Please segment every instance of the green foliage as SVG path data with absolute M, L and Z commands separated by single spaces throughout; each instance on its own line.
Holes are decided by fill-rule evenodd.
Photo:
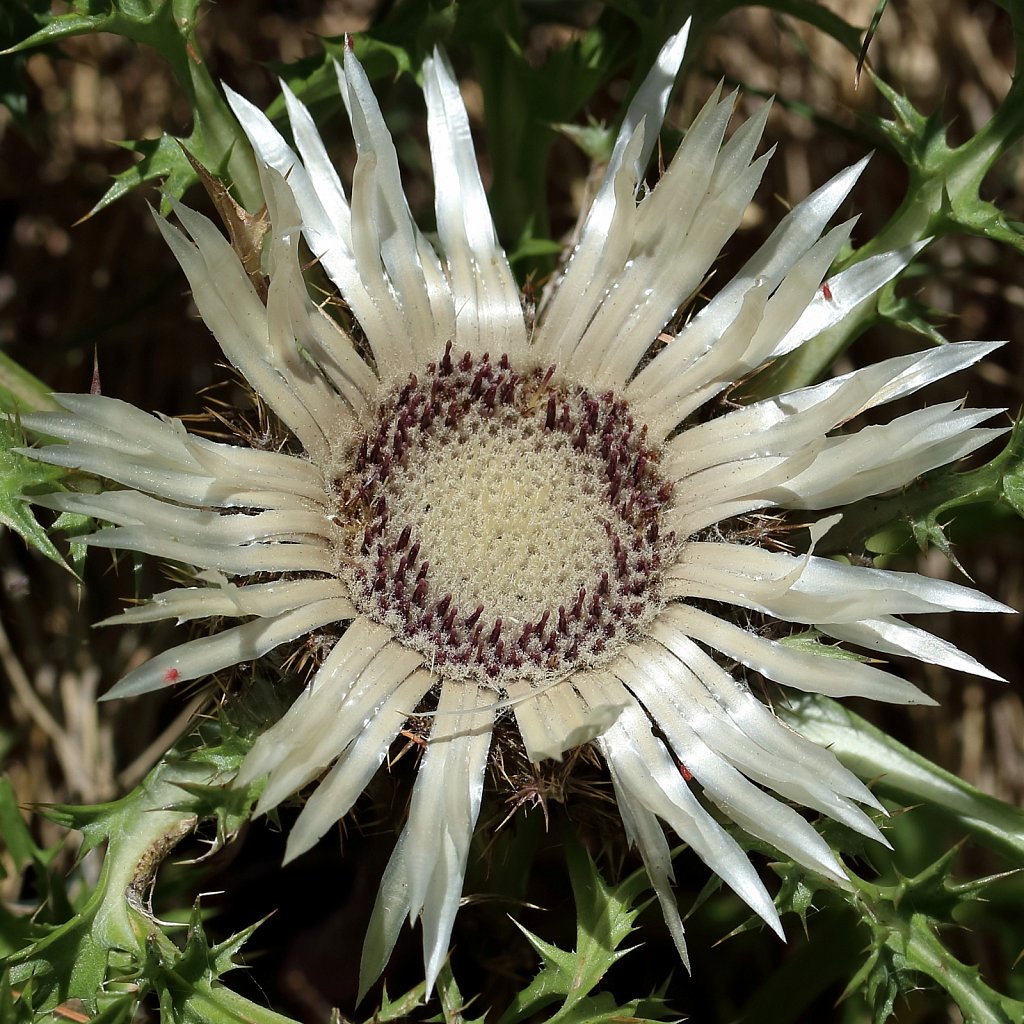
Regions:
M 951 867 L 958 850 L 954 848 L 913 877 L 900 876 L 894 885 L 871 884 L 855 877 L 857 891 L 853 897 L 861 921 L 871 931 L 870 951 L 863 965 L 847 986 L 844 998 L 863 990 L 877 1024 L 882 1024 L 890 1018 L 896 996 L 918 986 L 920 974 L 946 990 L 963 1012 L 965 1024 L 1010 1024 L 1024 1017 L 1024 1004 L 998 994 L 983 981 L 977 969 L 960 963 L 938 939 L 937 928 L 954 923 L 954 912 L 966 904 L 983 899 L 982 894 L 1003 875 L 956 884 L 950 879 Z
M 124 147 L 142 154 L 142 160 L 119 175 L 91 212 L 90 216 L 145 182 L 162 182 L 165 196 L 179 197 L 196 178 L 178 142 L 182 143 L 205 166 L 234 184 L 243 204 L 254 210 L 261 204 L 258 179 L 246 140 L 200 56 L 195 34 L 201 0 L 74 0 L 65 13 L 51 14 L 48 7 L 32 14 L 37 29 L 9 49 L 17 53 L 52 44 L 69 37 L 107 31 L 153 48 L 165 59 L 190 102 L 194 117 L 193 129 L 187 138 L 124 142 Z
M 591 994 L 611 967 L 636 947 L 620 948 L 633 931 L 636 919 L 647 903 L 637 901 L 649 886 L 645 871 L 637 872 L 616 886 L 609 886 L 576 838 L 567 833 L 563 842 L 576 906 L 577 938 L 574 950 L 563 950 L 517 925 L 541 958 L 541 969 L 530 985 L 518 994 L 499 1024 L 515 1024 L 555 1004 L 561 1004 L 555 1013 L 544 1019 L 559 1024 L 581 1024 L 588 1021 L 611 1021 L 625 1018 L 635 1020 L 665 1020 L 665 1009 L 658 996 L 634 1000 L 620 1007 L 609 993 Z
M 877 119 L 875 124 L 909 170 L 911 177 L 907 198 L 897 217 L 905 219 L 904 232 L 913 229 L 920 231 L 919 237 L 962 231 L 1002 242 L 1024 251 L 1024 237 L 995 204 L 981 198 L 979 193 L 984 179 L 995 160 L 1024 135 L 1024 82 L 1018 74 L 995 116 L 983 129 L 960 147 L 950 147 L 940 111 L 923 117 L 908 100 L 875 75 L 875 85 L 893 109 L 894 116 L 891 120 Z
M 50 389 L 43 383 L 4 353 L 0 351 L 0 411 L 10 413 L 54 409 L 55 404 L 49 394 Z M 0 68 L 4 64 L 0 60 Z
M 66 567 L 62 557 L 33 514 L 25 498 L 31 494 L 54 490 L 64 475 L 63 469 L 42 464 L 19 454 L 17 449 L 25 446 L 26 440 L 17 422 L 0 414 L 0 523 L 19 534 L 26 543 L 56 563 Z
M 790 861 L 775 861 L 770 865 L 782 882 L 775 901 L 780 914 L 796 913 L 806 930 L 813 917 L 814 936 L 784 968 L 784 978 L 772 981 L 745 1009 L 750 1019 L 776 1018 L 769 1005 L 788 984 L 817 970 L 836 977 L 836 964 L 855 964 L 841 999 L 863 1001 L 874 1024 L 889 1022 L 900 998 L 929 985 L 942 990 L 962 1011 L 966 1024 L 1013 1024 L 1024 1018 L 1024 1004 L 992 989 L 974 966 L 961 962 L 939 936 L 960 927 L 965 910 L 986 899 L 992 888 L 1023 869 L 957 882 L 953 868 L 962 844 L 955 845 L 919 871 L 906 875 L 898 869 L 898 853 L 889 853 L 834 822 L 822 824 L 822 832 L 832 845 L 878 872 L 872 881 L 846 867 L 852 887 L 809 872 Z M 904 747 L 832 701 L 817 696 L 797 698 L 791 707 L 779 707 L 784 718 L 817 742 L 830 745 L 842 761 L 864 777 L 876 777 L 874 789 L 903 803 L 916 799 L 947 816 L 1021 863 L 1021 843 L 1024 838 L 1024 814 L 980 792 Z M 740 842 L 771 856 L 770 848 L 739 835 Z M 751 917 L 733 933 L 760 927 L 759 919 Z M 828 951 L 828 965 L 819 964 L 818 947 Z M 783 1019 L 800 1019 L 800 999 L 798 995 L 795 1011 Z
M 253 1004 L 218 983 L 217 979 L 233 966 L 233 956 L 253 931 L 249 929 L 218 946 L 208 947 L 195 908 L 183 948 L 171 941 L 149 908 L 151 893 L 160 864 L 181 839 L 192 832 L 203 818 L 215 821 L 218 837 L 230 836 L 252 808 L 256 789 L 237 790 L 217 801 L 212 797 L 235 773 L 248 745 L 237 725 L 206 725 L 206 736 L 193 735 L 180 750 L 172 751 L 133 792 L 118 801 L 85 807 L 55 806 L 46 809 L 47 817 L 82 834 L 80 856 L 105 844 L 106 848 L 99 880 L 81 901 L 51 899 L 29 925 L 23 946 L 8 956 L 5 966 L 10 983 L 23 992 L 14 1009 L 25 1019 L 75 997 L 108 1020 L 129 1020 L 141 1000 L 151 993 L 157 997 L 166 1020 L 181 1024 L 260 1021 L 276 1024 L 286 1019 Z M 43 875 L 48 861 L 15 825 L 4 789 L 0 789 L 0 824 L 15 840 L 19 864 L 33 858 Z M 131 981 L 132 991 L 107 1000 L 112 985 Z M 45 886 L 54 893 L 64 888 L 60 879 L 48 877 Z
M 1024 1018 L 1024 1004 L 998 993 L 985 983 L 976 967 L 963 964 L 938 937 L 938 929 L 955 925 L 954 912 L 979 899 L 988 887 L 1003 876 L 956 883 L 951 880 L 951 864 L 958 851 L 954 848 L 913 877 L 900 876 L 894 885 L 874 884 L 852 875 L 856 890 L 844 896 L 862 927 L 870 932 L 866 958 L 847 986 L 842 998 L 860 994 L 866 999 L 874 1024 L 883 1024 L 891 1018 L 897 998 L 920 987 L 924 978 L 946 991 L 964 1015 L 965 1024 L 1011 1024 Z
M 44 900 L 48 899 L 47 888 L 47 869 L 59 848 L 44 850 L 37 846 L 33 839 L 16 801 L 13 788 L 8 779 L 0 777 L 0 833 L 16 874 L 30 873 Z M 0 904 L 0 957 L 7 956 L 25 946 L 30 940 L 31 923 L 24 916 L 13 913 L 4 906 Z M 6 873 L 0 867 L 0 878 L 6 877 Z M 0 1021 L 4 1021 L 3 1010 L 0 1006 Z M 49 898 L 54 898 L 57 894 L 50 894 Z
M 867 657 L 856 652 L 845 649 L 833 642 L 829 642 L 820 631 L 811 629 L 797 633 L 781 638 L 780 642 L 786 646 L 803 652 L 840 660 L 869 661 Z
M 468 1004 L 464 1001 L 449 965 L 446 964 L 439 975 L 437 986 L 437 992 L 442 1008 L 442 1013 L 429 1019 L 440 1024 L 484 1024 L 484 1018 L 467 1018 L 463 1011 L 468 1009 Z

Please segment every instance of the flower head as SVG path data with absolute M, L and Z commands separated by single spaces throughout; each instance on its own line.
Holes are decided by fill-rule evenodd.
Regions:
M 496 717 L 514 717 L 524 751 L 534 763 L 592 742 L 607 764 L 626 832 L 645 862 L 681 956 L 686 957 L 664 822 L 780 934 L 772 900 L 738 844 L 693 793 L 697 788 L 734 823 L 810 869 L 843 880 L 842 866 L 792 801 L 885 842 L 862 806 L 879 803 L 832 755 L 779 723 L 730 664 L 798 690 L 909 703 L 930 701 L 911 684 L 861 660 L 827 658 L 750 623 L 797 624 L 865 649 L 990 676 L 975 660 L 899 617 L 938 610 L 999 611 L 1003 606 L 964 586 L 787 552 L 764 544 L 750 517 L 766 509 L 825 510 L 892 489 L 975 449 L 1002 431 L 977 426 L 993 413 L 943 404 L 860 430 L 838 432 L 850 419 L 974 363 L 994 346 L 971 342 L 898 358 L 710 418 L 696 412 L 748 373 L 834 326 L 904 268 L 917 248 L 869 258 L 820 285 L 854 223 L 825 230 L 864 166 L 851 166 L 795 207 L 739 273 L 671 337 L 661 333 L 702 281 L 744 213 L 770 154 L 755 158 L 767 108 L 723 141 L 735 98 L 712 94 L 655 189 L 637 198 L 685 45 L 684 33 L 670 39 L 629 109 L 574 252 L 532 332 L 491 220 L 456 79 L 441 52 L 423 67 L 436 196 L 438 248 L 416 228 L 403 192 L 395 149 L 360 63 L 348 52 L 338 78 L 359 155 L 347 194 L 305 107 L 284 88 L 297 153 L 258 110 L 236 94 L 229 97 L 257 155 L 270 217 L 265 299 L 217 228 L 201 215 L 176 204 L 179 227 L 157 222 L 188 277 L 198 309 L 229 359 L 295 438 L 294 448 L 275 452 L 214 442 L 106 396 L 60 396 L 66 412 L 31 416 L 29 426 L 63 442 L 33 451 L 43 461 L 88 470 L 121 486 L 95 494 L 53 494 L 42 503 L 114 523 L 87 539 L 91 545 L 140 551 L 196 567 L 195 585 L 175 588 L 117 617 L 119 622 L 232 617 L 246 621 L 176 646 L 128 674 L 107 696 L 127 696 L 206 676 L 342 622 L 345 628 L 292 708 L 254 743 L 238 782 L 267 779 L 256 810 L 264 812 L 319 778 L 288 839 L 287 858 L 303 853 L 351 808 L 413 713 L 432 722 L 405 826 L 383 879 L 363 956 L 363 987 L 381 972 L 404 920 L 421 920 L 428 989 L 438 976 L 457 909 Z M 331 277 L 361 330 L 358 343 L 309 299 L 298 259 L 300 233 Z M 835 521 L 829 517 L 810 528 L 813 544 Z

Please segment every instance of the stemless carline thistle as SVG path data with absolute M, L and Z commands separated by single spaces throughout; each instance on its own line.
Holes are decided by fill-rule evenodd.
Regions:
M 382 971 L 404 920 L 421 920 L 428 991 L 442 966 L 461 893 L 496 717 L 513 715 L 523 749 L 533 763 L 593 742 L 607 765 L 626 832 L 644 861 L 681 957 L 686 957 L 664 821 L 781 936 L 775 905 L 735 839 L 694 794 L 696 786 L 724 817 L 807 868 L 843 882 L 841 863 L 791 802 L 819 811 L 880 842 L 886 841 L 860 805 L 880 804 L 831 754 L 783 726 L 725 661 L 797 690 L 909 703 L 930 701 L 916 687 L 862 660 L 828 658 L 750 623 L 798 624 L 866 649 L 990 677 L 974 659 L 899 617 L 942 610 L 1005 611 L 1005 607 L 964 586 L 780 551 L 749 518 L 765 509 L 821 511 L 889 490 L 967 454 L 1004 431 L 977 426 L 995 412 L 946 403 L 846 433 L 837 429 L 858 415 L 975 363 L 995 346 L 965 342 L 887 361 L 710 418 L 694 415 L 739 379 L 839 322 L 905 268 L 919 247 L 872 257 L 820 284 L 854 224 L 826 229 L 864 165 L 848 168 L 794 208 L 740 272 L 665 342 L 661 333 L 700 284 L 749 203 L 771 153 L 755 158 L 768 106 L 724 140 L 735 98 L 712 93 L 655 188 L 637 198 L 685 46 L 685 31 L 670 39 L 630 106 L 573 253 L 531 331 L 490 216 L 455 75 L 440 51 L 423 64 L 439 247 L 416 227 L 403 192 L 395 149 L 363 69 L 350 51 L 337 75 L 359 154 L 347 196 L 306 108 L 284 87 L 295 150 L 256 107 L 229 91 L 229 99 L 255 151 L 269 211 L 265 300 L 220 232 L 204 216 L 174 203 L 181 229 L 157 220 L 189 280 L 196 305 L 228 358 L 295 438 L 295 454 L 217 443 L 107 396 L 57 396 L 66 411 L 25 417 L 30 428 L 62 442 L 32 450 L 35 458 L 104 476 L 119 489 L 49 495 L 40 503 L 114 524 L 85 539 L 89 545 L 140 551 L 195 567 L 195 585 L 176 587 L 110 621 L 236 617 L 247 621 L 180 644 L 129 673 L 107 696 L 127 696 L 206 676 L 318 631 L 346 626 L 300 697 L 254 744 L 236 781 L 267 780 L 256 809 L 263 813 L 319 778 L 288 838 L 287 859 L 306 851 L 354 804 L 411 714 L 427 714 L 431 730 L 402 834 L 384 875 L 363 953 L 362 990 Z M 309 298 L 300 265 L 300 233 L 337 287 L 362 332 L 358 344 Z M 812 544 L 835 521 L 811 525 Z

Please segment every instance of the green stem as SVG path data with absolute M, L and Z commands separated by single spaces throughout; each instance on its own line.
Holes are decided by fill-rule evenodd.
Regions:
M 982 792 L 906 747 L 835 701 L 816 695 L 797 695 L 776 709 L 780 717 L 810 739 L 832 750 L 844 764 L 860 777 L 875 780 L 875 788 L 881 794 L 906 804 L 924 803 L 954 820 L 984 843 L 1008 856 L 1017 864 L 1024 863 L 1024 812 Z
M 202 148 L 215 171 L 225 176 L 227 181 L 236 191 L 240 202 L 251 214 L 256 212 L 263 206 L 263 194 L 251 147 L 213 80 L 204 61 L 198 57 L 187 61 L 187 79 L 179 79 L 188 92 L 196 115 L 196 123 L 203 130 Z M 189 41 L 189 54 L 197 52 Z

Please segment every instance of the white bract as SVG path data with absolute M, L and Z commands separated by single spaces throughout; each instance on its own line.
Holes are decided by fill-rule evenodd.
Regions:
M 686 44 L 684 32 L 670 39 L 630 107 L 572 256 L 532 330 L 492 223 L 457 82 L 441 52 L 423 66 L 436 195 L 437 249 L 415 225 L 404 194 L 395 149 L 360 62 L 347 52 L 338 79 L 359 154 L 350 191 L 344 190 L 306 108 L 285 88 L 295 151 L 256 107 L 228 94 L 256 153 L 272 225 L 265 254 L 269 290 L 264 303 L 228 242 L 207 218 L 176 204 L 179 227 L 158 223 L 187 276 L 199 311 L 228 358 L 296 439 L 291 454 L 212 442 L 107 396 L 59 396 L 65 411 L 24 417 L 30 428 L 62 442 L 33 450 L 34 457 L 113 480 L 121 489 L 46 497 L 42 504 L 113 523 L 86 539 L 94 546 L 135 550 L 195 567 L 195 586 L 177 587 L 119 615 L 118 622 L 236 618 L 244 622 L 178 645 L 129 673 L 107 696 L 130 696 L 219 671 L 341 622 L 346 628 L 290 710 L 257 740 L 236 781 L 267 780 L 256 810 L 263 813 L 319 778 L 288 839 L 287 859 L 310 849 L 353 805 L 411 715 L 428 713 L 431 733 L 417 776 L 407 823 L 385 873 L 363 954 L 363 990 L 383 970 L 404 920 L 421 921 L 428 989 L 433 987 L 447 950 L 481 798 L 495 718 L 513 715 L 525 753 L 533 763 L 593 742 L 608 766 L 627 835 L 643 857 L 681 957 L 686 956 L 664 823 L 781 935 L 774 903 L 736 841 L 696 796 L 803 866 L 843 883 L 843 866 L 793 803 L 817 810 L 880 842 L 886 841 L 861 806 L 880 807 L 870 791 L 825 750 L 782 725 L 726 662 L 798 690 L 907 703 L 931 703 L 915 686 L 864 661 L 823 656 L 757 624 L 795 623 L 867 649 L 990 677 L 976 661 L 899 617 L 943 610 L 1008 610 L 965 586 L 770 549 L 749 516 L 767 509 L 826 510 L 907 484 L 921 473 L 962 457 L 1004 431 L 977 426 L 995 411 L 936 405 L 880 425 L 838 431 L 856 416 L 975 363 L 996 346 L 969 342 L 902 357 L 695 423 L 695 411 L 743 377 L 839 322 L 907 266 L 917 247 L 866 260 L 820 285 L 854 223 L 827 228 L 864 166 L 849 167 L 793 209 L 743 269 L 666 342 L 658 335 L 704 280 L 722 245 L 737 228 L 771 154 L 755 158 L 767 108 L 723 141 L 735 98 L 712 94 L 655 189 L 637 198 Z M 310 299 L 300 270 L 300 233 L 360 325 L 360 347 Z M 810 530 L 815 540 L 835 521 L 825 518 Z

